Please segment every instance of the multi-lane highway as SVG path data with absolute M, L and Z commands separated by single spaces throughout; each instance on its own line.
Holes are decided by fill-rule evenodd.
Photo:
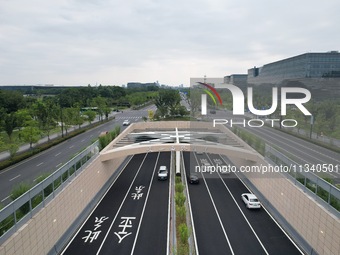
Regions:
M 169 208 L 170 204 L 171 192 L 169 184 L 174 181 L 172 172 L 170 179 L 166 181 L 157 180 L 157 171 L 160 165 L 170 166 L 170 152 L 134 155 L 97 206 L 61 254 L 169 254 L 169 228 L 171 216 Z M 278 226 L 264 209 L 256 210 L 247 210 L 240 199 L 240 195 L 248 190 L 236 176 L 231 174 L 222 177 L 217 174 L 200 174 L 200 183 L 196 185 L 188 184 L 189 198 L 193 218 L 194 240 L 198 254 L 302 254 L 299 250 Z M 191 153 L 184 153 L 185 176 L 204 160 L 208 160 L 211 164 L 217 160 L 224 161 L 219 155 L 198 155 Z
M 141 120 L 143 116 L 147 116 L 149 109 L 155 110 L 155 106 L 150 106 L 138 111 L 125 111 L 122 113 L 117 113 L 114 120 L 87 131 L 52 148 L 22 162 L 4 170 L 0 171 L 0 204 L 5 205 L 11 201 L 10 196 L 13 188 L 21 182 L 32 183 L 39 176 L 45 173 L 51 173 L 57 169 L 63 164 L 70 160 L 74 156 L 89 145 L 96 140 L 101 132 L 114 129 L 115 126 L 121 126 L 121 130 L 125 128 L 122 124 L 125 119 L 129 119 L 130 123 L 136 122 Z
M 157 177 L 157 171 L 161 165 L 165 165 L 169 170 L 170 166 L 170 153 L 168 152 L 135 155 L 130 161 L 92 213 L 62 254 L 68 254 L 72 255 L 81 254 L 167 254 L 169 247 L 169 232 L 168 223 L 170 220 L 169 207 L 170 191 L 169 184 L 171 179 L 159 181 Z
M 239 180 L 235 174 L 203 173 L 197 173 L 201 182 L 197 185 L 188 185 L 188 189 L 190 197 L 190 204 L 192 209 L 193 221 L 199 254 L 283 254 L 301 254 L 300 250 L 297 248 L 270 216 L 263 208 L 259 210 L 248 210 L 240 198 L 241 194 L 249 192 L 246 186 Z M 209 154 L 199 155 L 192 153 L 184 153 L 184 162 L 186 174 L 195 171 L 195 166 L 201 166 L 203 162 L 207 162 L 211 165 L 216 165 L 216 162 L 223 162 L 224 165 L 230 163 L 225 161 L 218 155 Z
M 340 183 L 340 153 L 335 152 L 304 140 L 283 132 L 281 132 L 273 128 L 264 126 L 260 128 L 250 127 L 248 125 L 236 124 L 235 126 L 246 130 L 262 139 L 267 143 L 278 148 L 282 151 L 289 157 L 298 163 L 302 165 L 306 164 L 312 167 L 311 169 L 318 165 L 323 164 L 331 165 L 333 167 L 333 171 L 328 171 L 327 173 L 323 173 L 323 177 L 329 177 L 333 179 L 335 183 Z M 227 111 L 216 111 L 216 114 L 207 116 L 211 119 L 217 118 L 230 120 L 233 119 L 238 123 L 242 123 L 244 118 L 236 117 Z M 226 126 L 230 128 L 230 121 Z
M 138 155 L 134 155 L 86 221 L 74 236 L 63 252 L 65 254 L 167 254 L 169 246 L 170 194 L 170 181 L 157 181 L 157 170 L 160 164 L 170 166 L 170 153 L 161 152 Z M 199 173 L 200 181 L 198 185 L 188 185 L 189 201 L 193 219 L 194 239 L 198 254 L 302 254 L 299 250 L 263 208 L 259 210 L 250 210 L 246 209 L 240 198 L 241 193 L 248 192 L 247 188 L 234 174 L 224 175 L 205 173 Z M 0 173 L 0 199 L 4 204 L 9 201 L 8 197 L 14 184 L 23 181 L 32 181 L 43 172 L 51 172 L 67 161 L 73 155 L 91 143 L 101 132 L 112 129 L 117 125 L 122 126 L 124 119 L 133 122 L 140 121 L 143 116 L 147 116 L 147 108 L 139 111 L 125 111 L 116 115 L 116 119 L 103 125 L 71 139 L 39 155 Z M 269 128 L 250 129 L 267 142 L 278 146 L 283 150 L 291 153 L 303 163 L 325 162 L 339 164 L 339 154 L 330 151 L 288 135 Z M 211 163 L 224 161 L 219 155 L 184 153 L 185 176 L 203 161 Z

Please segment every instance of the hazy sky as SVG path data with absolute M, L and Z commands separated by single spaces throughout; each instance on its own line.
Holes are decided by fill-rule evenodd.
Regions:
M 307 52 L 323 52 L 333 50 L 340 50 L 339 16 L 340 2 L 336 0 L 317 1 L 313 0 L 284 1 L 264 0 L 210 0 L 206 1 L 196 0 L 127 0 L 123 1 L 103 0 L 0 0 L 0 85 L 26 84 L 91 85 L 100 84 L 121 85 L 131 81 L 151 82 L 158 81 L 162 84 L 175 85 L 183 84 L 188 85 L 191 77 L 221 77 L 234 73 L 246 73 L 249 68 Z

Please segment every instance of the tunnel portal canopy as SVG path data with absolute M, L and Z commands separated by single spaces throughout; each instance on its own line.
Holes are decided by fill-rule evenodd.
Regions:
M 143 153 L 161 151 L 182 151 L 205 152 L 217 154 L 224 154 L 228 156 L 235 156 L 246 160 L 257 161 L 259 154 L 252 149 L 232 132 L 223 125 L 218 125 L 214 128 L 212 123 L 206 122 L 174 121 L 162 121 L 158 122 L 146 122 L 134 123 L 127 127 L 120 135 L 101 151 L 100 156 L 103 162 L 119 157 Z

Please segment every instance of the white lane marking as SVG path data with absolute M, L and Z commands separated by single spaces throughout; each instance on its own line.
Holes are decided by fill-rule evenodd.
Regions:
M 1 200 L 1 202 L 3 202 L 10 198 L 12 196 L 10 195 Z
M 300 252 L 301 254 L 305 254 L 297 245 L 294 241 L 286 232 L 275 219 L 263 205 L 262 206 L 262 207 L 266 212 L 269 216 L 276 224 L 286 236 Z M 249 192 L 253 193 L 249 188 L 242 180 L 237 174 L 236 175 L 247 189 L 249 190 Z
M 231 245 L 230 241 L 226 232 L 223 224 L 218 211 L 212 196 L 209 188 L 207 184 L 204 176 L 202 172 L 201 171 L 202 178 L 204 182 L 208 192 L 210 198 L 214 208 L 215 212 L 217 216 L 222 229 L 228 244 L 232 254 L 233 255 L 235 254 Z M 194 154 L 195 158 L 198 165 L 199 165 L 199 162 L 195 153 Z
M 83 142 L 86 140 L 84 139 L 82 140 L 80 141 Z
M 172 181 L 172 172 L 174 171 L 171 171 L 173 169 L 170 169 L 170 176 L 169 184 L 168 201 L 168 214 L 167 237 L 167 251 L 166 255 L 169 255 L 170 249 L 171 249 L 170 244 L 170 229 L 171 211 L 171 201 Z M 170 160 L 170 167 L 173 161 L 171 156 Z M 170 154 L 172 155 L 174 154 Z
M 298 156 L 291 151 L 289 151 L 281 147 L 280 146 L 280 150 L 284 151 L 289 154 L 294 156 L 294 157 L 299 159 L 303 162 L 307 163 L 308 164 L 312 164 L 312 163 Z M 298 149 L 296 148 L 298 147 L 292 146 L 286 143 L 281 141 L 281 140 L 271 137 L 272 140 L 275 140 L 282 143 L 287 146 L 294 149 Z M 272 144 L 277 146 L 279 146 L 266 138 L 262 137 L 262 138 L 270 144 Z M 328 163 L 318 158 L 314 157 L 317 161 L 322 163 L 326 164 Z M 299 152 L 304 154 L 310 157 L 312 157 L 312 156 L 302 150 L 299 150 Z M 334 159 L 334 158 L 327 156 L 329 158 L 336 161 L 336 162 L 340 162 L 339 161 Z M 325 156 L 324 154 L 319 153 L 320 155 L 324 155 Z M 305 148 L 307 147 L 301 146 Z M 255 133 L 252 134 L 256 135 Z M 338 177 L 339 176 L 335 177 L 338 178 Z M 288 140 L 287 138 L 286 140 Z M 314 151 L 313 149 L 312 151 Z M 329 175 L 329 172 L 328 173 Z
M 199 255 L 198 245 L 197 242 L 195 229 L 193 217 L 191 205 L 190 195 L 188 185 L 186 181 L 186 189 L 188 196 L 187 196 L 189 207 L 190 216 L 192 221 L 192 228 L 194 239 L 195 246 L 196 252 L 197 255 Z M 183 171 L 185 176 L 186 176 L 186 172 L 185 165 L 183 162 Z M 184 161 L 183 153 L 181 151 L 182 160 Z
M 300 252 L 301 254 L 305 254 L 298 246 L 294 241 L 286 232 L 275 219 L 263 205 L 261 204 L 262 207 L 266 212 L 269 216 L 276 224 L 286 236 Z M 234 174 L 237 176 L 237 177 L 242 183 L 249 192 L 253 193 L 247 185 L 243 182 L 242 178 L 239 177 L 237 173 Z M 219 155 L 222 159 L 222 160 L 226 162 L 223 157 L 219 154 Z
M 10 179 L 9 181 L 12 181 L 17 178 L 21 176 L 21 174 L 18 175 Z
M 43 162 L 42 162 L 38 164 L 37 167 L 43 164 Z
M 298 156 L 291 151 L 289 151 L 281 147 L 280 146 L 280 150 L 284 151 L 289 154 L 292 155 L 296 158 L 300 159 L 301 161 L 311 165 L 314 164 Z M 281 141 L 281 140 L 271 137 L 271 139 L 275 140 L 282 143 L 291 148 L 296 149 L 297 149 L 297 147 L 289 145 L 290 144 Z M 318 162 L 325 164 L 327 164 L 328 163 L 318 158 L 314 157 Z M 311 155 L 307 153 L 302 150 L 299 150 L 299 152 L 304 154 L 310 157 L 311 157 Z M 331 159 L 337 161 L 335 162 L 340 162 L 340 161 L 336 160 L 333 158 L 325 155 L 321 153 L 319 153 L 319 154 L 327 157 Z M 332 172 L 325 172 L 330 175 L 331 175 L 336 178 L 340 177 L 333 174 L 330 173 Z M 262 139 L 264 139 L 269 143 L 274 144 L 274 143 L 265 138 Z M 315 152 L 317 152 L 313 150 L 311 148 L 310 150 Z M 292 142 L 298 144 L 298 143 L 291 141 Z M 301 145 L 304 148 L 308 148 L 306 147 L 305 147 Z M 287 139 L 285 139 L 289 141 L 291 140 Z
M 75 146 L 73 145 L 68 148 L 70 149 L 74 147 Z
M 142 224 L 144 214 L 145 210 L 149 195 L 151 189 L 152 183 L 155 173 L 157 165 L 159 158 L 160 153 L 159 151 L 157 157 L 153 172 L 152 176 L 150 180 L 150 184 L 148 189 L 145 201 L 143 207 L 142 212 L 141 214 L 139 223 L 137 229 L 136 234 L 132 248 L 131 253 L 131 255 L 135 252 L 134 251 L 135 247 L 139 232 L 141 224 Z
M 56 168 L 59 168 L 62 164 L 63 163 L 58 163 L 60 164 L 56 165 Z
M 82 229 L 83 227 L 87 222 L 97 208 L 98 206 L 104 198 L 111 188 L 115 183 L 124 170 L 131 160 L 132 160 L 133 156 L 132 156 L 125 165 L 123 169 L 122 169 L 118 175 L 114 180 L 110 186 L 106 191 L 102 197 L 100 199 L 96 205 L 86 219 L 75 234 L 74 234 L 72 238 L 66 246 L 62 252 L 61 255 L 64 254 L 64 253 L 73 241 L 78 234 Z
M 109 234 L 118 215 L 119 214 L 122 207 L 125 202 L 126 199 L 130 193 L 130 191 L 138 174 L 139 174 L 140 169 L 141 169 L 148 154 L 146 154 L 143 159 L 143 160 L 140 165 L 139 168 L 136 173 L 134 177 L 124 198 L 119 207 L 115 216 L 110 225 L 108 230 L 107 231 L 101 244 L 96 254 L 97 255 L 99 254 Z
M 219 172 L 217 172 L 217 173 L 219 177 L 222 181 L 225 187 L 232 198 L 234 202 L 244 218 L 248 225 L 258 241 L 265 252 L 265 253 L 269 255 L 268 251 L 266 249 L 258 236 L 250 223 L 235 199 L 230 190 L 221 176 Z M 213 161 L 211 159 L 207 153 L 208 158 L 213 166 Z
M 59 156 L 61 153 L 62 152 L 60 152 L 56 154 L 55 157 Z

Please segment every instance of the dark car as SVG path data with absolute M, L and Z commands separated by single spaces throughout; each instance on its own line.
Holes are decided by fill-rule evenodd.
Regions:
M 198 184 L 199 183 L 199 179 L 197 175 L 195 174 L 191 174 L 188 179 L 189 183 L 192 184 Z

